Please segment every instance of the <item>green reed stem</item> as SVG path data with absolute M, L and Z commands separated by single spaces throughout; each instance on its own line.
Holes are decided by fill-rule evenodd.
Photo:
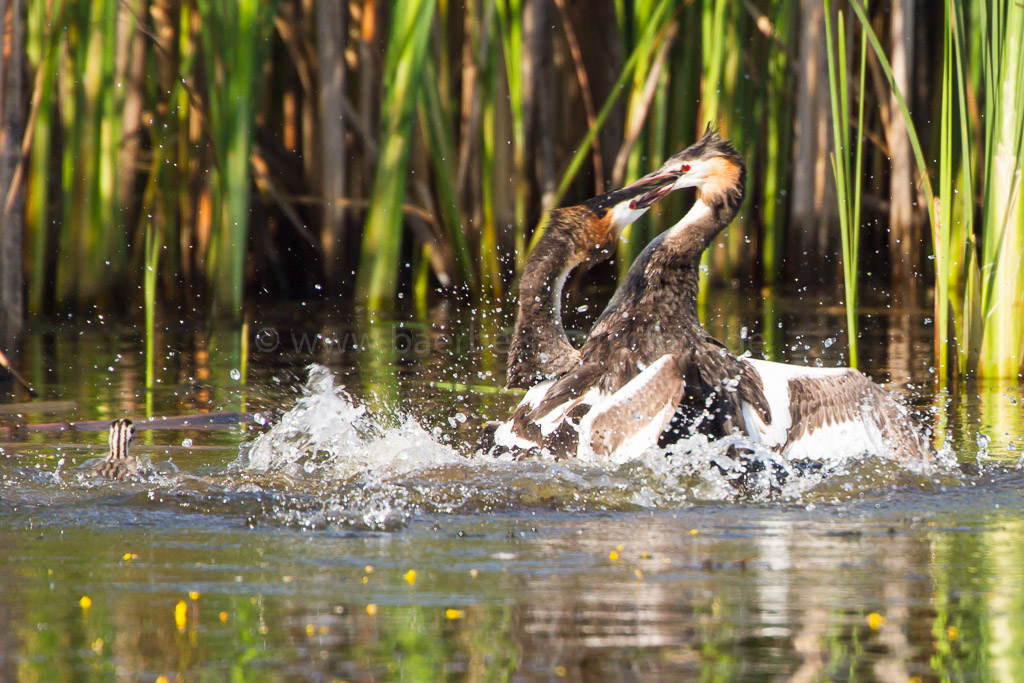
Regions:
M 155 365 L 156 361 L 155 340 L 155 323 L 158 271 L 162 241 L 151 221 L 147 221 L 145 232 L 144 272 L 143 276 L 144 288 L 145 344 L 146 362 L 146 389 L 152 389 L 155 384 Z
M 568 189 L 589 153 L 593 141 L 600 131 L 623 89 L 626 82 L 632 74 L 643 51 L 642 47 L 652 41 L 661 27 L 661 34 L 657 42 L 664 38 L 664 31 L 662 20 L 673 5 L 673 0 L 660 0 L 651 17 L 650 21 L 626 62 L 605 102 L 595 118 L 594 124 L 588 131 L 576 149 L 568 165 L 559 182 L 551 206 L 560 206 Z M 530 244 L 531 250 L 543 234 L 543 229 L 547 219 L 546 214 L 540 220 L 534 231 Z
M 517 271 L 522 267 L 526 257 L 525 241 L 526 203 L 528 192 L 526 181 L 525 114 L 523 100 L 524 91 L 523 74 L 524 47 L 522 30 L 523 10 L 523 0 L 494 0 L 504 59 L 510 109 L 512 118 L 514 235 L 515 258 Z
M 828 56 L 830 101 L 831 105 L 834 152 L 831 156 L 836 185 L 842 248 L 850 363 L 855 368 L 858 362 L 858 341 L 857 322 L 861 179 L 864 102 L 864 86 L 866 67 L 866 32 L 862 31 L 860 57 L 856 142 L 852 153 L 850 147 L 849 92 L 846 35 L 843 13 L 839 11 L 837 24 L 838 48 L 833 39 L 830 1 L 825 0 L 826 47 Z
M 1021 256 L 1024 251 L 1024 199 L 1022 195 L 1022 176 L 1024 172 L 1024 7 L 1014 0 L 994 0 L 990 4 L 986 90 L 986 181 L 982 228 L 983 250 L 981 308 L 984 325 L 978 371 L 987 376 L 1013 377 L 1024 369 L 1024 268 Z
M 214 215 L 209 257 L 215 312 L 237 318 L 241 318 L 244 302 L 244 279 L 248 240 L 250 197 L 250 156 L 254 131 L 255 112 L 259 96 L 260 73 L 267 53 L 270 32 L 276 11 L 277 1 L 243 0 L 222 3 L 217 0 L 197 0 L 205 29 L 201 32 L 208 85 L 208 122 L 217 164 L 213 174 Z
M 384 70 L 385 93 L 381 109 L 381 137 L 368 217 L 364 231 L 357 288 L 357 296 L 370 310 L 379 310 L 391 306 L 397 291 L 397 279 L 401 255 L 403 215 L 402 211 L 412 130 L 412 122 L 417 94 L 425 73 L 426 54 L 436 3 L 429 0 L 397 0 L 394 7 Z

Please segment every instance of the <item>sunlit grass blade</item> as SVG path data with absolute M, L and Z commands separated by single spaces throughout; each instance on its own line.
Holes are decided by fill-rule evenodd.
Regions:
M 825 27 L 829 74 L 829 83 L 834 151 L 832 159 L 839 213 L 849 349 L 849 360 L 852 368 L 858 365 L 858 339 L 857 322 L 858 300 L 858 248 L 860 236 L 860 206 L 865 74 L 866 70 L 866 32 L 862 31 L 860 58 L 856 142 L 850 150 L 849 90 L 845 23 L 842 11 L 838 13 L 836 34 L 838 38 L 838 46 L 833 39 L 831 3 L 825 0 Z
M 497 163 L 495 146 L 497 113 L 496 109 L 498 45 L 494 35 L 497 21 L 495 17 L 496 5 L 484 0 L 480 25 L 479 67 L 480 99 L 480 153 L 479 169 L 481 206 L 480 211 L 482 222 L 479 242 L 481 297 L 486 300 L 490 297 L 501 298 L 503 287 L 496 212 L 497 193 L 495 184 Z
M 48 257 L 56 247 L 51 240 L 52 213 L 51 206 L 51 189 L 56 189 L 52 141 L 55 126 L 59 120 L 55 110 L 59 50 L 62 36 L 64 3 L 59 0 L 49 7 L 44 3 L 29 3 L 27 24 L 26 49 L 30 62 L 37 68 L 33 96 L 35 121 L 27 183 L 25 216 L 27 241 L 31 244 L 31 263 L 28 280 L 27 311 L 32 314 L 41 314 L 45 307 L 48 284 L 52 274 L 48 272 L 50 261 Z
M 984 326 L 979 370 L 987 376 L 1011 377 L 1019 373 L 1024 365 L 1024 268 L 1021 256 L 1024 251 L 1024 200 L 1022 196 L 1022 171 L 1024 167 L 1024 7 L 1015 2 L 994 2 L 991 16 L 986 127 L 987 163 L 985 198 L 983 217 L 982 310 Z
M 402 208 L 406 184 L 406 174 L 417 92 L 422 82 L 427 49 L 436 3 L 429 0 L 399 0 L 395 3 L 384 71 L 386 88 L 381 109 L 381 138 L 369 212 L 363 237 L 358 282 L 358 298 L 371 309 L 377 310 L 391 306 L 397 291 L 397 278 L 401 255 L 403 215 Z
M 770 49 L 768 68 L 767 121 L 764 182 L 764 223 L 762 271 L 768 284 L 774 284 L 782 269 L 788 203 L 786 199 L 788 187 L 786 180 L 790 175 L 793 133 L 792 121 L 793 101 L 789 92 L 793 85 L 789 55 L 773 43 Z M 775 38 L 783 45 L 790 43 L 795 32 L 797 14 L 792 3 L 780 2 L 774 4 L 773 25 Z
M 465 220 L 460 212 L 455 190 L 457 179 L 454 147 L 437 89 L 428 85 L 435 82 L 436 72 L 432 62 L 427 62 L 427 86 L 422 88 L 419 117 L 424 138 L 429 149 L 437 189 L 440 218 L 448 239 L 453 247 L 460 276 L 470 287 L 471 291 L 476 291 L 476 280 L 473 260 L 463 227 Z
M 250 196 L 250 156 L 254 131 L 255 112 L 262 80 L 259 75 L 264 63 L 277 1 L 243 0 L 224 3 L 214 0 L 198 0 L 198 7 L 205 26 L 202 35 L 208 91 L 208 122 L 217 164 L 213 174 L 214 224 L 209 256 L 215 313 L 239 318 L 243 310 L 245 264 L 248 247 Z
M 575 151 L 558 184 L 552 204 L 554 206 L 560 205 L 565 195 L 580 169 L 591 147 L 593 141 L 600 131 L 616 102 L 626 82 L 632 74 L 643 51 L 639 46 L 648 44 L 653 39 L 662 20 L 674 4 L 672 0 L 661 0 L 652 14 L 649 24 L 645 29 L 638 43 L 626 61 L 604 104 L 598 113 L 594 125 L 588 131 L 581 142 L 575 147 Z M 547 219 L 546 215 L 541 218 L 531 238 L 530 249 L 534 246 L 543 233 L 543 227 Z M 663 31 L 660 39 L 664 38 Z
M 523 0 L 494 0 L 496 8 L 509 97 L 509 104 L 512 122 L 514 216 L 513 239 L 517 271 L 526 259 L 525 228 L 528 191 L 525 174 L 526 168 L 526 130 L 523 94 Z
M 144 267 L 143 279 L 144 285 L 144 313 L 145 323 L 146 389 L 152 389 L 155 384 L 155 369 L 156 359 L 155 336 L 155 326 L 158 271 L 162 241 L 151 221 L 146 223 Z

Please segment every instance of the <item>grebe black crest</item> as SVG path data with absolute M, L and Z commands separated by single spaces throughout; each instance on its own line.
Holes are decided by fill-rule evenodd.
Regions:
M 744 198 L 745 164 L 733 145 L 710 128 L 698 142 L 669 159 L 657 174 L 676 176 L 676 182 L 661 184 L 637 202 L 656 201 L 676 188 L 697 187 L 698 201 L 678 223 L 654 239 L 637 258 L 580 350 L 578 360 L 559 377 L 538 383 L 530 389 L 509 420 L 495 428 L 492 441 L 500 448 L 525 452 L 542 448 L 561 458 L 595 454 L 621 460 L 636 457 L 653 445 L 665 445 L 697 432 L 716 439 L 737 432 L 789 459 L 813 459 L 879 454 L 903 460 L 928 461 L 935 453 L 893 398 L 858 371 L 846 368 L 830 369 L 808 368 L 737 357 L 702 328 L 696 308 L 700 256 L 710 243 L 734 218 Z

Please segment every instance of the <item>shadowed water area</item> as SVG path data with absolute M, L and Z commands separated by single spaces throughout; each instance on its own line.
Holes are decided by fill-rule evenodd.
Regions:
M 502 392 L 509 319 L 495 312 L 461 312 L 454 304 L 399 322 L 325 313 L 297 305 L 264 309 L 245 330 L 174 329 L 158 338 L 157 388 L 145 391 L 144 343 L 136 328 L 96 318 L 35 326 L 22 337 L 16 363 L 41 394 L 41 408 L 0 403 L 0 680 L 196 680 L 638 679 L 831 680 L 989 680 L 1024 670 L 1024 491 L 1022 386 L 1014 382 L 969 382 L 951 398 L 932 389 L 930 312 L 867 308 L 862 321 L 862 369 L 890 386 L 938 436 L 943 458 L 923 471 L 865 458 L 813 472 L 788 469 L 763 454 L 763 472 L 739 488 L 722 466 L 726 445 L 692 442 L 627 463 L 494 460 L 472 452 L 482 422 L 506 416 L 521 395 Z M 743 294 L 715 292 L 703 313 L 709 330 L 735 350 L 790 363 L 842 365 L 844 313 L 811 294 L 760 303 Z M 116 483 L 85 476 L 89 466 L 106 454 L 106 423 L 122 415 L 135 419 L 139 478 Z M 599 304 L 570 311 L 572 328 L 587 329 Z

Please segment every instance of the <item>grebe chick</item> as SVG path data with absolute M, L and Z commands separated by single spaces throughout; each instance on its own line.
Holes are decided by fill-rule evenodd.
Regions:
M 134 438 L 135 427 L 132 421 L 126 418 L 120 418 L 111 423 L 109 429 L 109 452 L 105 460 L 92 471 L 92 476 L 98 476 L 119 481 L 123 480 L 137 473 L 137 465 L 134 458 L 130 455 L 129 450 Z

